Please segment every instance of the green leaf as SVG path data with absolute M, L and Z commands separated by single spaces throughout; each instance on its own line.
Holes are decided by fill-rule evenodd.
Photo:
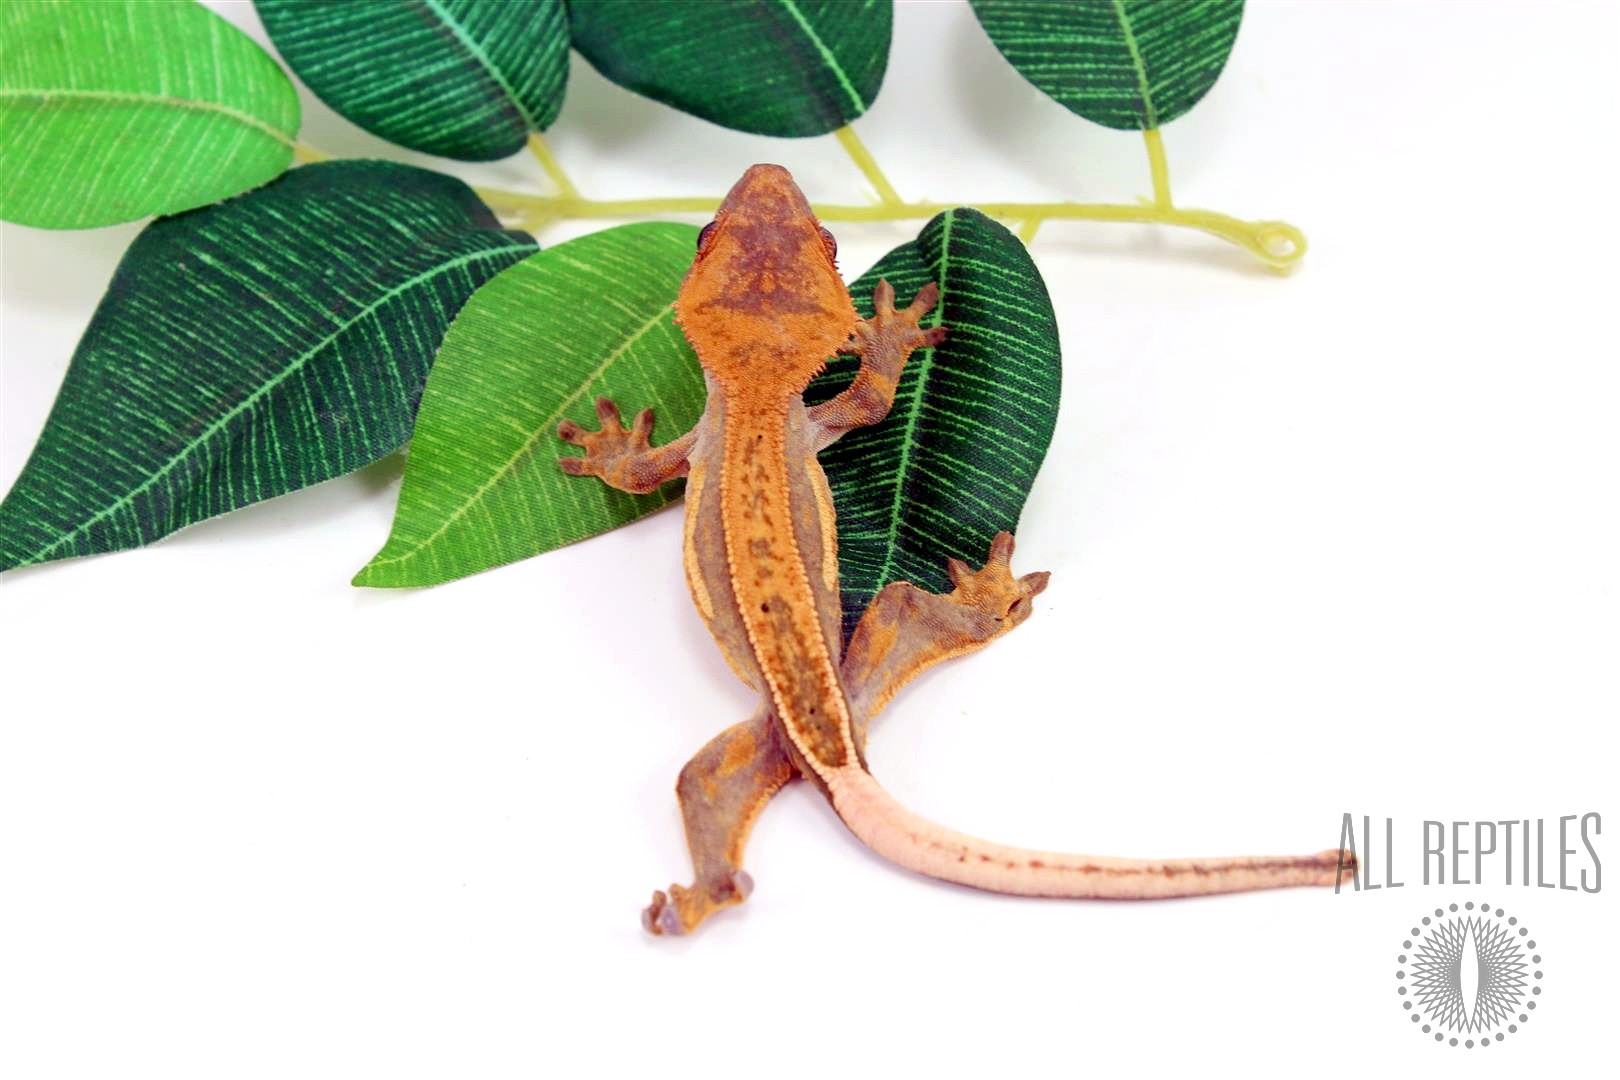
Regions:
M 570 0 L 568 6 L 574 47 L 607 78 L 635 92 L 737 131 L 778 136 L 813 136 L 832 131 L 864 113 L 874 101 L 884 77 L 892 30 L 892 0 L 709 0 L 703 3 L 650 3 L 643 0 Z
M 349 472 L 390 452 L 405 442 L 432 356 L 456 311 L 486 279 L 535 249 L 529 236 L 505 232 L 463 182 L 434 172 L 381 162 L 341 162 L 299 168 L 247 196 L 150 224 L 126 253 L 75 354 L 39 442 L 0 509 L 0 569 L 138 546 L 205 518 Z
M 568 67 L 568 25 L 563 0 L 256 0 L 256 7 L 275 46 L 297 74 L 323 102 L 359 126 L 397 144 L 446 157 L 473 161 L 503 158 L 521 149 L 529 132 L 548 129 L 562 106 Z
M 1191 109 L 1213 87 L 1231 52 L 1243 12 L 1243 0 L 969 0 L 978 18 L 997 48 L 1027 80 L 1072 111 L 1092 121 L 1114 129 L 1139 130 L 1161 127 Z
M 391 534 L 383 548 L 354 578 L 356 586 L 397 587 L 436 584 L 517 560 L 615 528 L 667 504 L 680 493 L 678 482 L 645 497 L 616 492 L 597 480 L 567 476 L 557 463 L 566 450 L 556 431 L 565 417 L 595 428 L 594 398 L 609 395 L 629 413 L 654 407 L 660 442 L 681 435 L 698 420 L 706 393 L 695 355 L 673 321 L 673 301 L 693 255 L 697 229 L 688 225 L 648 222 L 596 232 L 532 256 L 499 274 L 474 295 L 446 335 L 422 401 Z
M 889 281 L 903 305 L 928 281 L 939 281 L 940 301 L 923 325 L 946 325 L 949 335 L 942 346 L 917 351 L 906 364 L 891 413 L 881 424 L 851 432 L 820 455 L 836 505 L 846 638 L 875 594 L 889 582 L 908 581 L 934 592 L 949 591 L 945 560 L 953 556 L 981 566 L 997 531 L 1013 531 L 1055 427 L 1061 378 L 1058 330 L 1045 285 L 1023 245 L 1004 228 L 974 209 L 955 209 L 929 220 L 916 240 L 894 249 L 850 287 L 862 315 L 871 315 L 871 291 L 880 278 Z M 858 358 L 840 355 L 813 384 L 806 400 L 823 401 L 851 382 Z
M 290 162 L 300 114 L 295 89 L 282 69 L 256 43 L 219 16 L 189 0 L 8 0 L 0 5 L 0 218 L 46 228 L 87 228 L 203 206 L 265 183 L 283 172 Z

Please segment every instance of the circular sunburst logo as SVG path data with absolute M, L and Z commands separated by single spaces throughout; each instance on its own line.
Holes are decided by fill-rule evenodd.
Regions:
M 1411 1023 L 1436 1042 L 1467 1048 L 1484 1048 L 1514 1033 L 1531 1018 L 1542 990 L 1541 956 L 1527 928 L 1500 909 L 1472 902 L 1435 909 L 1409 930 L 1398 957 L 1397 992 Z

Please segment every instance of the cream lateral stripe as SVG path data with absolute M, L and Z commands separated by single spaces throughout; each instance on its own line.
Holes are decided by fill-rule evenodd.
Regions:
M 836 509 L 825 473 L 815 464 L 813 456 L 809 462 L 807 471 L 814 494 L 819 518 L 822 543 L 822 574 L 824 587 L 836 597 L 839 593 L 840 585 L 837 540 Z
M 683 562 L 685 571 L 694 600 L 703 618 L 708 622 L 713 622 L 715 615 L 713 602 L 705 581 L 695 543 L 698 509 L 702 504 L 707 471 L 706 464 L 692 464 L 689 470 L 685 492 L 686 505 L 683 526 L 684 543 Z

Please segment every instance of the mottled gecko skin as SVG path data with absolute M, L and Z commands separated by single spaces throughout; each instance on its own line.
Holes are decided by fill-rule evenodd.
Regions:
M 953 592 L 936 596 L 903 582 L 881 590 L 842 651 L 835 515 L 817 453 L 854 427 L 876 423 L 887 414 L 908 354 L 943 341 L 943 328 L 919 328 L 939 293 L 932 284 L 900 311 L 886 282 L 877 286 L 872 319 L 860 319 L 835 266 L 835 246 L 784 168 L 756 164 L 738 182 L 699 238 L 697 254 L 676 302 L 676 317 L 702 363 L 709 392 L 705 412 L 693 430 L 661 448 L 650 447 L 652 413 L 643 410 L 626 430 L 613 403 L 598 400 L 599 433 L 564 421 L 558 434 L 587 453 L 560 462 L 571 475 L 593 475 L 622 490 L 648 493 L 674 477 L 687 476 L 684 566 L 695 604 L 733 670 L 763 696 L 759 713 L 716 737 L 682 769 L 677 788 L 697 877 L 693 885 L 656 893 L 643 921 L 654 934 L 688 933 L 715 911 L 743 902 L 752 886 L 740 863 L 751 824 L 774 793 L 797 775 L 811 780 L 861 841 L 897 864 L 936 878 L 998 892 L 1053 897 L 1126 898 L 1171 897 L 1332 882 L 1349 857 L 1336 850 L 1300 857 L 1152 861 L 1058 854 L 1002 846 L 946 830 L 903 809 L 868 773 L 863 756 L 867 725 L 901 686 L 934 663 L 981 647 L 1026 620 L 1047 574 L 1011 575 L 1012 537 L 998 534 L 981 571 L 952 560 Z M 806 407 L 801 394 L 833 352 L 859 352 L 860 371 L 848 390 L 821 405 Z

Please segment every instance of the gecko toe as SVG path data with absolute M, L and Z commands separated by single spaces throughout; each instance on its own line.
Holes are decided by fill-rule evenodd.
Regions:
M 746 900 L 752 893 L 754 889 L 754 882 L 750 874 L 745 870 L 738 869 L 732 873 L 731 878 L 732 889 L 740 900 Z
M 1010 570 L 1015 541 L 1010 533 L 1003 531 L 994 537 L 982 569 L 975 570 L 959 560 L 949 559 L 945 568 L 954 590 L 946 596 L 950 602 L 977 614 L 977 640 L 986 640 L 1021 624 L 1032 612 L 1030 599 L 1044 590 L 1049 578 L 1048 572 L 1035 572 L 1015 577 Z
M 685 933 L 685 928 L 675 906 L 671 904 L 664 907 L 657 918 L 658 933 L 669 936 L 678 936 Z
M 873 291 L 873 305 L 875 318 L 894 314 L 895 294 L 893 288 L 886 279 L 880 279 Z
M 989 563 L 1008 564 L 1014 552 L 1014 539 L 1012 534 L 1006 531 L 1002 531 L 997 533 L 993 539 L 989 554 Z
M 939 287 L 937 282 L 931 281 L 920 289 L 909 306 L 908 313 L 914 319 L 919 318 L 933 308 L 938 301 L 939 293 Z
M 650 904 L 641 911 L 641 922 L 644 929 L 649 933 L 656 935 L 661 934 L 660 921 L 662 913 L 668 909 L 668 897 L 662 890 L 654 891 Z
M 652 902 L 642 913 L 642 926 L 654 936 L 672 936 L 689 934 L 716 912 L 743 903 L 754 889 L 753 879 L 745 870 L 735 869 L 704 884 L 687 887 L 672 884 L 666 892 L 661 890 L 654 893 Z

